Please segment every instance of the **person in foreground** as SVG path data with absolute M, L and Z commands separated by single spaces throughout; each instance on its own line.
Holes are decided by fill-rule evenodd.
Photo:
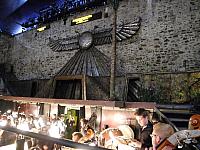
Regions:
M 80 142 L 78 141 L 84 136 L 79 132 L 74 132 L 72 135 L 72 141 L 76 142 Z
M 152 148 L 152 141 L 150 135 L 151 134 L 153 130 L 153 126 L 149 120 L 148 117 L 149 119 L 149 111 L 143 108 L 137 108 L 135 112 L 135 116 L 137 123 L 133 130 L 135 134 L 135 138 L 130 144 L 142 150 L 145 150 L 150 148 L 151 146 Z
M 174 130 L 172 126 L 168 124 L 159 122 L 160 123 L 155 124 L 153 127 L 153 131 L 151 135 L 152 139 L 152 150 L 156 150 L 159 144 L 165 140 L 167 138 L 174 134 Z M 162 149 L 165 150 L 172 150 L 172 147 L 168 146 L 166 146 Z

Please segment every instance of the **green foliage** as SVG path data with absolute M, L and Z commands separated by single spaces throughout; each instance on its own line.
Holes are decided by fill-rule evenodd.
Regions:
M 198 90 L 193 90 L 191 93 L 191 99 L 192 103 L 197 104 L 199 104 L 200 102 L 200 89 L 196 89 Z
M 184 73 L 180 74 L 160 74 L 144 75 L 143 77 L 143 81 L 142 86 L 140 90 L 141 96 L 140 94 L 141 100 L 141 101 L 148 102 L 154 102 L 163 104 L 166 103 L 168 104 L 173 103 L 199 103 L 200 101 L 200 73 Z

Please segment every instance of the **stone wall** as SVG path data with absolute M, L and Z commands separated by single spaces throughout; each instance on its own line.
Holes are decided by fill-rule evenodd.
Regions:
M 200 50 L 199 52 L 200 42 L 199 34 L 200 18 L 199 12 L 200 5 L 199 1 L 175 0 L 162 0 L 158 1 L 154 0 L 147 1 L 129 1 L 129 6 L 134 6 L 133 10 L 136 11 L 131 15 L 131 9 L 126 17 L 131 16 L 135 14 L 141 16 L 142 20 L 142 25 L 139 34 L 128 43 L 124 45 L 118 47 L 120 52 L 125 52 L 119 55 L 125 62 L 126 70 L 128 72 L 170 72 L 194 70 L 199 70 L 199 62 Z M 128 13 L 122 9 L 120 9 L 119 12 L 123 16 Z
M 196 0 L 138 0 L 134 1 L 130 0 L 120 1 L 120 5 L 118 11 L 118 24 L 122 22 L 132 22 L 135 17 L 141 17 L 142 21 L 140 30 L 133 38 L 117 44 L 118 64 L 124 68 L 124 73 L 130 73 L 169 72 L 200 70 L 200 33 L 200 2 Z M 74 14 L 68 18 L 65 26 L 62 20 L 51 24 L 51 28 L 43 32 L 38 33 L 35 29 L 15 36 L 11 55 L 12 59 L 11 63 L 14 67 L 14 72 L 19 79 L 31 79 L 38 78 L 40 79 L 49 78 L 57 73 L 74 54 L 77 50 L 66 52 L 53 52 L 48 45 L 49 37 L 55 39 L 62 38 L 89 30 L 93 30 L 95 25 L 101 28 L 108 28 L 112 22 L 112 8 L 109 6 L 108 18 L 105 18 L 75 26 L 70 26 L 70 22 L 74 18 L 99 11 L 104 12 L 105 7 L 93 10 L 92 9 L 82 13 Z M 96 47 L 110 57 L 111 44 Z M 4 44 L 3 50 L 7 49 Z
M 13 48 L 13 37 L 10 36 L 2 33 L 0 33 L 0 64 L 4 64 L 5 69 L 7 69 L 7 71 L 10 71 L 10 67 L 12 56 L 11 57 L 11 52 Z

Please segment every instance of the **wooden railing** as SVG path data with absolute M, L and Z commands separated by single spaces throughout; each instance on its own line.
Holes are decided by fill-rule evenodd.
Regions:
M 173 127 L 176 132 L 180 130 L 166 117 L 156 106 L 154 109 L 154 111 L 158 114 L 159 118 L 160 118 L 165 121 L 165 122 L 169 124 Z
M 72 140 L 61 139 L 55 138 L 42 134 L 40 134 L 32 132 L 19 130 L 19 129 L 11 127 L 0 126 L 0 129 L 5 130 L 11 132 L 15 132 L 13 133 L 19 134 L 30 137 L 35 138 L 40 140 L 44 140 L 50 142 L 63 146 L 74 148 L 80 149 L 95 150 L 108 150 L 108 149 L 100 147 L 94 146 L 90 146 L 86 144 L 83 144 L 71 141 Z

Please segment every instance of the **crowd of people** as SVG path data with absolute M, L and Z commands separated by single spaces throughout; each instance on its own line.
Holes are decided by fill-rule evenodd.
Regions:
M 64 116 L 59 116 L 59 117 L 55 114 L 54 114 L 49 118 L 39 117 L 35 117 L 32 115 L 26 115 L 23 113 L 17 113 L 10 111 L 7 112 L 0 116 L 0 125 L 3 126 L 8 127 L 12 127 L 16 128 L 20 130 L 43 134 L 51 137 L 58 138 L 64 138 L 65 136 L 66 129 L 67 125 Z M 29 148 L 34 147 L 39 147 L 42 149 L 52 149 L 53 146 L 54 148 L 54 144 L 44 140 L 35 140 L 37 139 L 27 137 L 3 130 L 0 130 L 0 145 L 4 145 L 13 143 L 18 139 L 24 139 L 28 142 L 28 146 Z
M 167 138 L 174 134 L 174 128 L 169 124 L 161 122 L 158 120 L 152 122 L 149 118 L 149 111 L 143 108 L 137 108 L 134 114 L 136 122 L 131 128 L 133 134 L 131 134 L 129 139 L 118 140 L 122 138 L 116 138 L 117 135 L 123 136 L 120 130 L 116 129 L 117 132 L 112 134 L 109 131 L 108 135 L 111 139 L 113 143 L 117 141 L 118 143 L 127 145 L 135 149 L 146 150 L 156 150 L 159 145 Z M 15 114 L 10 111 L 5 114 L 0 116 L 0 125 L 2 126 L 15 127 L 21 130 L 30 131 L 43 134 L 57 138 L 65 138 L 67 126 L 66 119 L 63 115 L 58 117 L 55 113 L 48 120 L 41 117 L 37 118 L 31 115 L 26 116 L 25 114 Z M 88 144 L 94 146 L 99 146 L 106 147 L 105 140 L 103 145 L 98 143 L 102 142 L 96 133 L 95 129 L 93 125 L 96 121 L 97 117 L 94 112 L 88 120 L 84 118 L 80 119 L 80 127 L 79 131 L 75 131 L 71 132 L 71 140 L 75 142 Z M 59 145 L 43 140 L 38 141 L 38 140 L 32 138 L 22 137 L 29 140 L 28 146 L 31 150 L 31 147 L 37 148 L 41 150 L 51 150 L 62 149 Z M 7 141 L 14 142 L 19 135 L 5 131 L 1 130 L 0 133 L 1 140 L 1 144 Z M 171 150 L 175 147 L 167 145 L 162 148 L 164 150 Z M 113 130 L 109 130 L 109 125 L 105 125 L 105 130 L 110 131 L 115 131 Z M 118 145 L 114 148 L 119 148 Z M 128 132 L 131 130 L 127 130 Z

